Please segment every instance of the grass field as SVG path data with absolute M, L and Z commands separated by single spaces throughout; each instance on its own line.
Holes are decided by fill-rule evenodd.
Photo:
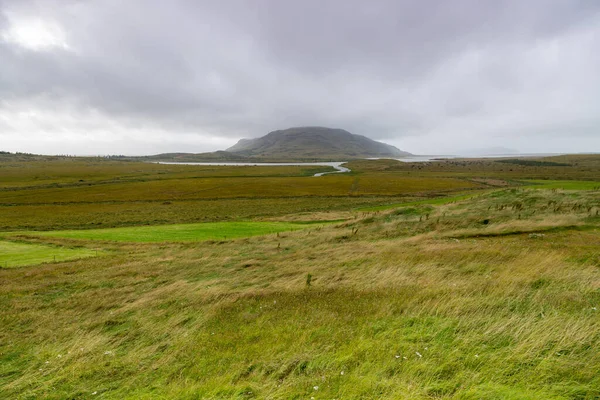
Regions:
M 450 196 L 446 196 L 438 198 L 427 199 L 407 202 L 386 204 L 370 207 L 363 207 L 358 209 L 358 211 L 381 211 L 393 209 L 403 207 L 417 205 L 441 205 L 451 203 L 453 202 L 466 200 L 480 195 L 486 192 L 485 190 L 481 191 L 475 191 L 471 193 Z
M 594 188 L 600 180 L 579 183 L 600 164 L 600 157 L 578 157 L 547 160 L 572 166 L 473 163 L 443 166 L 456 171 L 439 173 L 437 163 L 414 168 L 388 161 L 358 162 L 349 177 L 350 189 L 358 177 L 353 193 L 341 196 L 255 197 L 250 186 L 240 186 L 239 195 L 253 194 L 248 198 L 174 201 L 167 205 L 130 188 L 131 198 L 149 197 L 129 214 L 125 210 L 137 201 L 118 203 L 78 203 L 76 197 L 68 204 L 1 206 L 5 209 L 38 207 L 21 221 L 19 214 L 4 213 L 1 220 L 5 226 L 31 225 L 56 230 L 19 236 L 19 245 L 77 249 L 74 245 L 101 250 L 102 256 L 0 270 L 0 398 L 15 399 L 311 399 L 600 399 L 600 192 Z M 453 186 L 402 194 L 398 188 L 410 171 L 410 178 L 438 179 Z M 128 228 L 90 230 L 89 215 L 105 218 L 106 224 L 126 221 Z M 191 216 L 229 222 L 169 226 L 169 221 Z M 545 186 L 521 184 L 550 168 Z M 184 241 L 207 233 L 206 226 L 214 226 L 212 241 Z M 282 232 L 248 236 L 267 226 L 267 219 Z M 46 211 L 64 209 L 64 225 L 51 225 L 57 218 Z M 244 232 L 245 237 L 220 239 L 222 232 Z M 246 215 L 251 231 L 241 230 L 239 215 Z M 499 177 L 497 168 L 512 168 L 520 169 Z M 338 221 L 305 225 L 292 221 Z M 153 214 L 159 205 L 173 214 Z M 14 239 L 13 229 L 3 228 L 5 237 Z M 57 228 L 71 223 L 73 229 L 66 233 Z M 314 190 L 314 184 L 293 190 Z M 48 188 L 47 200 L 58 194 Z M 35 201 L 24 196 L 23 203 Z
M 472 191 L 468 193 L 437 198 L 420 200 L 408 202 L 386 204 L 375 206 L 358 208 L 359 211 L 382 211 L 406 206 L 427 204 L 432 205 L 441 205 L 465 200 L 479 196 L 490 191 L 489 189 L 484 189 L 479 191 Z M 535 189 L 550 189 L 573 190 L 587 190 L 600 191 L 600 181 L 586 181 L 554 180 L 522 180 L 517 182 L 521 185 Z
M 150 224 L 155 225 L 220 221 L 233 221 L 257 218 L 285 218 L 291 214 L 303 213 L 348 211 L 365 206 L 387 202 L 406 202 L 420 197 L 407 195 L 407 196 L 387 196 L 320 197 L 245 199 L 200 200 L 162 202 L 90 203 L 10 206 L 0 207 L 0 230 L 8 231 L 25 230 L 92 229 L 102 227 L 137 226 Z
M 97 251 L 83 248 L 68 248 L 55 246 L 27 243 L 20 243 L 0 240 L 0 268 L 11 268 L 44 263 L 65 261 L 75 259 L 91 257 L 97 255 Z
M 424 163 L 414 163 L 394 162 L 390 160 L 371 160 L 353 161 L 347 164 L 354 171 L 387 172 L 428 177 L 434 176 L 439 177 L 480 177 L 515 180 L 521 179 L 558 180 L 585 180 L 598 181 L 600 170 L 599 155 L 567 155 L 569 156 L 547 157 L 538 160 L 544 162 L 566 164 L 570 166 L 549 166 L 508 164 L 502 159 L 455 159 L 435 161 Z
M 347 210 L 387 202 L 399 202 L 434 194 L 441 195 L 459 190 L 476 189 L 483 185 L 462 178 L 448 177 L 422 177 L 376 172 L 341 174 L 319 177 L 312 176 L 315 171 L 328 171 L 331 167 L 234 167 L 163 165 L 144 163 L 67 159 L 63 161 L 0 162 L 0 230 L 48 230 L 207 222 L 230 220 L 245 220 L 257 217 L 283 216 L 299 212 Z
M 118 228 L 38 232 L 29 232 L 30 235 L 59 238 L 130 242 L 169 242 L 215 240 L 226 240 L 296 230 L 306 228 L 307 224 L 278 222 L 218 222 L 214 223 L 183 224 Z
M 333 167 L 317 166 L 281 166 L 275 167 L 259 166 L 231 167 L 197 165 L 193 166 L 183 165 L 145 163 L 137 162 L 120 162 L 98 159 L 64 158 L 26 161 L 10 160 L 0 161 L 0 189 L 13 189 L 27 187 L 81 187 L 115 183 L 146 182 L 158 180 L 239 177 L 259 177 L 312 176 L 316 173 L 334 171 Z
M 528 185 L 531 185 L 536 188 L 547 189 L 577 190 L 591 190 L 600 191 L 600 182 L 596 181 L 576 181 L 554 180 L 525 180 L 524 183 Z
M 194 200 L 241 198 L 290 198 L 302 196 L 326 196 L 345 197 L 351 195 L 400 195 L 430 191 L 438 191 L 475 188 L 476 184 L 468 181 L 450 178 L 430 178 L 408 177 L 372 173 L 358 177 L 340 174 L 320 177 L 271 177 L 267 178 L 247 177 L 181 179 L 161 180 L 146 182 L 117 183 L 100 185 L 50 188 L 32 188 L 4 191 L 0 192 L 0 203 L 11 205 L 22 205 L 125 202 Z

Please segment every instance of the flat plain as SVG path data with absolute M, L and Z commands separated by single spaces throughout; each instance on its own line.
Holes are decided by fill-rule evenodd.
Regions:
M 0 241 L 0 264 L 4 269 L 44 263 L 91 257 L 97 255 L 96 251 L 84 248 L 68 248 L 57 246 L 38 244 L 24 243 L 5 241 Z
M 0 162 L 0 259 L 11 264 L 0 269 L 0 398 L 203 399 L 335 399 L 595 399 L 600 397 L 600 205 L 600 156 L 578 155 L 532 160 L 456 160 L 409 164 L 390 160 L 353 161 L 350 174 L 312 177 L 328 167 L 220 167 L 163 165 L 98 159 L 5 157 Z M 27 253 L 32 257 L 14 262 Z

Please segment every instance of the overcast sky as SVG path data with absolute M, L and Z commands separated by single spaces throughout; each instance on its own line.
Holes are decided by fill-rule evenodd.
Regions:
M 500 146 L 526 152 L 600 152 L 600 0 L 371 0 L 209 0 L 39 0 L 0 0 L 0 150 L 53 154 L 151 154 L 174 151 L 199 152 L 224 149 L 244 137 L 259 137 L 273 130 L 296 126 L 318 125 L 341 128 L 420 154 L 450 154 L 465 150 Z

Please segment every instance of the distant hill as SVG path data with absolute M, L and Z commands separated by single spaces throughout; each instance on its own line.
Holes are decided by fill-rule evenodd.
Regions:
M 165 153 L 149 156 L 137 157 L 135 158 L 143 159 L 147 161 L 159 161 L 182 162 L 243 162 L 248 161 L 247 157 L 225 151 L 215 151 L 217 152 L 199 153 Z
M 345 130 L 322 127 L 296 127 L 283 130 L 274 131 L 262 137 L 254 139 L 242 139 L 235 145 L 225 150 L 229 153 L 255 158 L 284 159 L 330 159 L 334 160 L 365 158 L 394 158 L 412 155 L 393 146 L 380 142 L 375 141 L 364 136 L 353 134 Z

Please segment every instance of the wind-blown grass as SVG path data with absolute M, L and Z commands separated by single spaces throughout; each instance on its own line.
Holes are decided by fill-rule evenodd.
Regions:
M 475 191 L 471 193 L 452 196 L 448 196 L 414 201 L 381 205 L 369 207 L 362 207 L 357 209 L 357 211 L 366 212 L 378 211 L 382 211 L 396 208 L 409 206 L 416 205 L 441 205 L 466 200 L 487 192 L 489 192 L 485 190 L 481 191 Z
M 600 364 L 598 318 L 600 278 L 600 220 L 594 215 L 599 203 L 592 192 L 561 193 L 548 190 L 506 190 L 431 208 L 429 220 L 413 213 L 383 213 L 330 225 L 312 225 L 308 229 L 216 243 L 111 244 L 111 256 L 41 266 L 28 270 L 0 270 L 0 397 L 61 399 L 100 396 L 107 399 L 168 398 L 238 399 L 243 398 L 358 398 L 421 399 L 439 398 L 490 399 L 593 399 L 600 396 Z M 588 230 L 554 229 L 535 236 L 521 229 L 568 226 L 584 221 Z M 477 232 L 504 231 L 512 227 L 516 235 L 477 237 Z M 312 276 L 310 288 L 305 284 L 308 273 Z M 491 221 L 482 226 L 482 217 Z
M 400 191 L 403 174 L 415 177 L 462 175 L 467 179 L 487 178 L 489 171 L 503 179 L 514 172 L 521 178 L 553 171 L 549 179 L 586 178 L 594 174 L 594 161 L 577 157 L 570 167 L 515 166 L 485 161 L 413 166 L 379 160 L 373 165 L 386 170 L 369 181 L 359 168 L 353 170 L 345 197 L 327 197 L 227 199 L 214 201 L 209 212 L 196 201 L 175 200 L 166 204 L 135 186 L 131 198 L 148 197 L 147 202 L 54 204 L 62 209 L 65 225 L 72 210 L 72 226 L 81 228 L 93 222 L 134 224 L 162 224 L 180 218 L 272 218 L 288 212 L 287 221 L 323 220 L 312 225 L 300 224 L 286 232 L 222 240 L 224 229 L 212 232 L 219 237 L 207 241 L 169 242 L 178 232 L 160 232 L 161 226 L 130 229 L 126 242 L 108 242 L 119 230 L 70 231 L 82 245 L 111 251 L 108 255 L 15 269 L 0 269 L 0 398 L 205 399 L 335 399 L 600 399 L 600 328 L 600 199 L 594 190 L 548 190 L 529 187 L 493 189 L 469 198 L 436 198 L 433 203 L 412 203 L 371 193 Z M 51 229 L 57 219 L 44 207 L 19 222 L 20 214 L 8 211 L 43 206 L 5 205 L 2 220 L 7 227 L 27 223 Z M 55 237 L 52 232 L 31 235 L 31 231 L 19 239 L 37 244 L 72 245 L 73 239 Z M 363 213 L 350 211 L 361 206 L 402 203 L 398 210 Z M 414 194 L 413 199 L 441 193 L 435 189 Z M 141 233 L 161 242 L 137 243 Z M 328 219 L 346 219 L 333 224 L 324 223 Z M 81 238 L 87 231 L 99 237 Z M 318 210 L 313 219 L 304 214 Z M 385 177 L 398 177 L 386 184 Z M 195 241 L 200 232 L 190 232 Z M 315 186 L 292 190 L 314 190 Z
M 600 191 L 600 182 L 596 181 L 556 180 L 524 180 L 523 182 L 528 185 L 531 185 L 531 187 L 541 189 L 551 189 L 574 190 L 595 190 Z

